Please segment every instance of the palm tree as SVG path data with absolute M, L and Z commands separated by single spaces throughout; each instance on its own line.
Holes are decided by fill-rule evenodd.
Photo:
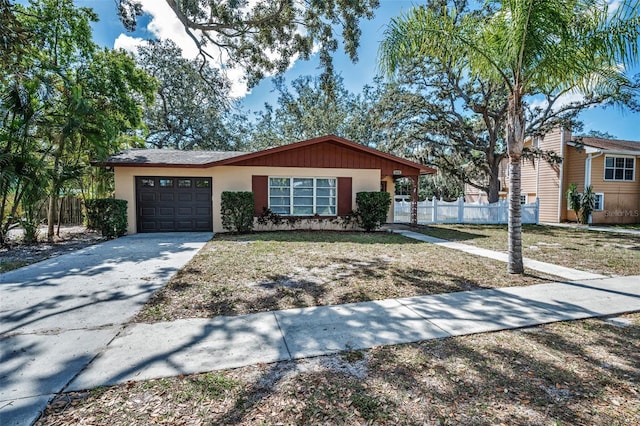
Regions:
M 636 0 L 624 0 L 614 9 L 604 0 L 493 0 L 486 2 L 482 10 L 462 11 L 452 7 L 418 7 L 390 23 L 380 48 L 380 64 L 391 75 L 409 60 L 418 57 L 429 57 L 445 63 L 452 61 L 464 67 L 470 75 L 505 85 L 508 89 L 508 106 L 505 129 L 510 168 L 509 205 L 509 273 L 523 273 L 521 229 L 520 180 L 521 160 L 526 128 L 524 104 L 527 97 L 542 93 L 561 93 L 572 91 L 588 96 L 596 94 L 611 93 L 632 85 L 624 73 L 625 67 L 636 65 L 638 58 L 638 40 L 640 33 L 640 3 Z

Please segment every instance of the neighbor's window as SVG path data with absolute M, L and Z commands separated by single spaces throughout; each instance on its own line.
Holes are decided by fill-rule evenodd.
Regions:
M 605 173 L 604 180 L 625 181 L 634 181 L 635 157 L 615 157 L 607 156 L 605 159 Z
M 595 193 L 594 211 L 602 211 L 604 208 L 604 194 L 602 193 Z
M 337 179 L 333 178 L 292 178 L 274 177 L 269 179 L 269 207 L 273 213 L 284 215 L 309 216 L 316 214 L 328 216 L 336 215 Z
M 523 205 L 527 204 L 527 195 L 525 194 L 521 194 L 520 197 L 520 204 Z

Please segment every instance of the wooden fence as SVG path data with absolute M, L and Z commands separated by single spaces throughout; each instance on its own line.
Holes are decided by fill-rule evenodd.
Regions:
M 61 209 L 61 224 L 66 225 L 83 225 L 85 217 L 84 212 L 84 201 L 79 197 L 70 195 L 59 198 L 56 208 Z M 47 219 L 48 206 L 49 200 L 47 199 L 43 204 L 39 212 L 39 220 L 44 223 Z M 58 219 L 57 213 L 55 222 L 57 225 Z

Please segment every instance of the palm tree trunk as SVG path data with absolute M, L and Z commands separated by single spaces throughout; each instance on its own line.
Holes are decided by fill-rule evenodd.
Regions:
M 520 197 L 521 193 L 521 159 L 524 142 L 524 137 L 525 119 L 520 86 L 516 84 L 513 92 L 509 98 L 506 126 L 506 136 L 510 167 L 509 176 L 509 207 L 508 230 L 508 272 L 512 274 L 524 274 L 522 250 L 522 238 L 521 234 L 522 230 Z
M 512 274 L 521 274 L 524 272 L 522 251 L 522 239 L 521 204 L 520 200 L 521 188 L 521 161 L 519 159 L 514 161 L 510 160 L 509 198 L 508 235 L 509 235 L 508 248 L 508 272 Z

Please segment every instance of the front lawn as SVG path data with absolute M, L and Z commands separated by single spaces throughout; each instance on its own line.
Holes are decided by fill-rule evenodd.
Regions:
M 523 225 L 523 255 L 529 258 L 586 271 L 611 275 L 640 275 L 640 236 L 618 233 L 590 231 L 578 228 L 566 228 L 538 225 Z M 508 234 L 506 225 L 459 225 L 436 225 L 420 228 L 419 232 L 435 237 L 504 252 L 507 252 Z
M 410 239 L 391 233 L 323 232 L 271 232 L 240 236 L 228 235 L 217 235 L 148 303 L 137 317 L 137 321 L 156 321 L 192 317 L 206 317 L 241 314 L 300 307 L 337 304 L 488 288 L 529 285 L 539 283 L 552 278 L 543 274 L 516 276 L 506 274 L 506 264 Z
M 160 424 L 183 425 L 300 425 L 317 424 L 340 425 L 374 424 L 387 425 L 638 425 L 640 409 L 640 314 L 631 314 L 612 320 L 593 319 L 552 324 L 528 329 L 471 335 L 404 345 L 382 347 L 290 362 L 258 365 L 216 372 L 130 383 L 83 392 L 58 395 L 36 425 L 99 425 Z

